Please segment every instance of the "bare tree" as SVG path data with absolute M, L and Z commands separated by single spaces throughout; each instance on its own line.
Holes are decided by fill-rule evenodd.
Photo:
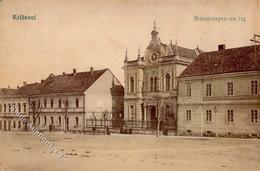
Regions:
M 101 118 L 102 116 L 102 121 L 103 119 L 105 124 L 104 127 L 108 126 L 107 125 L 107 121 L 109 117 L 110 113 L 109 111 L 105 110 L 100 114 L 102 114 Z
M 31 112 L 28 113 L 31 114 L 33 123 L 33 127 L 34 126 L 36 125 L 36 121 L 39 117 L 42 111 L 42 108 L 40 99 L 38 100 L 32 100 L 30 104 L 31 108 Z
M 69 100 L 68 99 L 64 99 L 62 100 L 63 106 L 61 109 L 64 117 L 64 132 L 67 133 L 68 129 L 67 131 L 68 124 L 67 126 L 67 122 L 69 107 Z

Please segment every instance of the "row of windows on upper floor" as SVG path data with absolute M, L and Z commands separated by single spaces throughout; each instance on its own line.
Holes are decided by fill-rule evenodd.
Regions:
M 159 90 L 158 77 L 150 77 L 149 84 L 149 88 L 150 86 L 149 91 L 152 92 L 157 91 Z M 170 91 L 171 89 L 171 78 L 170 74 L 166 74 L 165 77 L 165 89 L 166 91 Z M 129 90 L 131 93 L 135 92 L 135 79 L 132 77 L 130 77 L 130 81 Z
M 19 112 L 23 112 L 25 113 L 27 109 L 26 108 L 27 104 L 25 103 L 23 103 L 23 111 L 22 108 L 21 103 L 16 103 L 18 104 L 12 103 L 13 104 L 9 103 L 7 104 L 3 103 L 5 104 L 0 104 L 0 113 L 2 112 L 7 113 L 7 112 L 11 113 L 11 105 L 16 106 Z M 48 102 L 47 100 L 43 100 L 43 104 L 42 105 L 41 100 L 37 100 L 39 101 L 32 101 L 32 109 L 41 108 L 47 108 Z M 58 108 L 65 108 L 69 107 L 70 103 L 71 102 L 67 99 L 64 100 L 58 99 Z M 79 100 L 77 97 L 75 100 L 75 107 L 78 108 L 79 106 Z M 50 101 L 50 108 L 54 108 L 54 101 L 52 98 Z M 8 111 L 7 109 L 8 107 Z
M 18 104 L 12 103 L 13 104 L 9 103 L 7 104 L 3 103 L 5 104 L 0 104 L 0 113 L 4 112 L 2 113 L 7 113 L 7 112 L 11 113 L 11 107 L 12 105 L 17 107 L 18 111 L 21 112 L 25 112 L 23 113 L 27 112 L 27 105 L 26 103 L 20 104 L 22 103 L 16 103 Z M 23 111 L 22 108 L 22 104 L 23 106 Z M 7 109 L 8 107 L 8 111 Z
M 257 95 L 258 93 L 258 81 L 254 80 L 253 80 L 249 82 L 250 86 L 250 94 L 253 95 Z M 227 82 L 226 87 L 226 92 L 228 96 L 230 96 L 234 95 L 234 83 L 232 82 Z M 208 97 L 212 96 L 212 84 L 208 83 L 207 85 L 206 83 L 205 95 Z M 192 86 L 191 84 L 187 84 L 186 87 L 186 95 L 187 97 L 191 97 L 192 91 Z
M 259 121 L 259 117 L 258 110 L 254 109 L 253 108 L 250 112 L 250 118 L 249 118 L 251 123 L 258 123 Z M 234 111 L 232 110 L 227 110 L 226 117 L 226 122 L 229 123 L 233 123 L 234 121 Z M 213 121 L 212 110 L 206 110 L 205 117 L 205 122 L 207 123 L 211 123 Z M 185 119 L 187 122 L 191 122 L 192 120 L 192 114 L 191 110 L 186 110 L 186 115 Z M 216 112 L 214 113 L 216 114 Z M 216 115 L 214 116 L 216 117 Z
M 44 101 L 43 99 L 43 104 L 41 100 L 36 100 L 32 101 L 32 109 L 39 108 L 47 108 L 48 106 L 48 104 L 51 105 L 48 107 L 52 108 L 54 108 L 54 99 L 50 99 L 49 103 L 48 102 L 49 101 L 45 99 Z M 76 98 L 74 103 L 68 99 L 57 99 L 57 103 L 58 102 L 56 107 L 59 108 L 67 108 L 71 106 L 71 104 L 75 104 L 75 107 L 78 108 L 79 106 L 79 100 L 80 99 Z

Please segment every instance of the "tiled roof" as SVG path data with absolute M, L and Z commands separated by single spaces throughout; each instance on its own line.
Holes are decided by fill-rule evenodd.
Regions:
M 209 52 L 204 52 L 199 55 L 181 74 L 179 77 L 183 77 L 196 76 L 205 75 L 218 74 L 238 72 L 251 71 L 260 71 L 260 45 L 256 45 L 254 46 L 249 46 L 236 48 L 217 51 Z
M 198 57 L 197 56 L 196 51 L 195 50 L 182 47 L 181 46 L 171 45 L 174 52 L 175 52 L 176 46 L 178 49 L 178 54 L 183 57 L 194 58 Z
M 73 75 L 73 74 L 54 75 L 49 77 L 41 82 L 41 83 L 28 84 L 23 86 L 18 89 L 17 90 L 17 94 L 25 94 L 29 95 L 36 94 L 42 94 L 59 93 L 63 93 L 80 92 L 82 93 L 88 89 L 107 69 L 102 69 L 104 70 L 96 70 L 91 73 L 92 72 L 80 72 Z
M 0 88 L 0 96 L 5 96 L 14 95 L 16 90 L 17 89 L 4 88 Z

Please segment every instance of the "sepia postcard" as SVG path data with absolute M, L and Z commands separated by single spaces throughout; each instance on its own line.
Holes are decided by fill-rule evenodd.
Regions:
M 0 0 L 0 171 L 133 171 L 260 171 L 260 0 L 86 0 Z

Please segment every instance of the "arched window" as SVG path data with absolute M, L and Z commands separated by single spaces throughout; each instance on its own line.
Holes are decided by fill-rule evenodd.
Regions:
M 130 92 L 134 92 L 134 78 L 132 76 L 130 79 Z
M 157 85 L 158 87 L 157 82 L 157 77 L 154 77 L 154 91 L 157 91 L 158 89 L 158 88 Z
M 166 74 L 166 91 L 169 91 L 170 89 L 170 74 Z
M 154 85 L 153 77 L 151 77 L 150 80 L 150 91 L 153 91 L 153 83 Z

